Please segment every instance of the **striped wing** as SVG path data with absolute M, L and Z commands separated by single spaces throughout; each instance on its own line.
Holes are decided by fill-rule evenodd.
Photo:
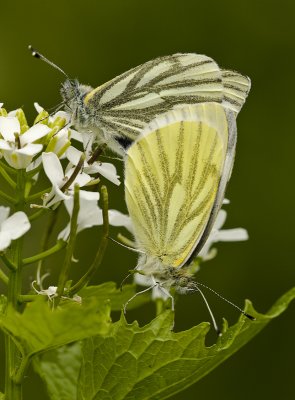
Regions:
M 135 139 L 146 124 L 157 116 L 179 106 L 209 102 L 223 103 L 230 109 L 237 113 L 242 106 L 249 91 L 249 79 L 231 71 L 221 71 L 215 61 L 205 55 L 191 54 L 177 54 L 169 56 L 157 58 L 132 69 L 90 92 L 85 98 L 85 104 L 97 110 L 99 115 L 99 124 L 102 129 L 109 134 L 116 137 L 119 143 L 126 147 Z
M 234 71 L 226 70 L 222 70 L 223 96 L 223 103 L 225 107 L 227 107 L 236 113 L 238 113 L 242 107 L 245 102 L 246 98 L 247 97 L 251 87 L 251 82 L 249 78 L 238 73 Z
M 127 151 L 125 175 L 125 193 L 127 205 L 134 227 L 136 239 L 140 248 L 149 256 L 158 258 L 164 265 L 178 267 L 183 265 L 195 249 L 208 223 L 217 196 L 227 152 L 228 136 L 228 124 L 225 111 L 222 106 L 216 103 L 208 103 L 195 106 L 188 106 L 183 109 L 171 111 L 164 116 L 153 121 L 144 131 L 141 136 Z

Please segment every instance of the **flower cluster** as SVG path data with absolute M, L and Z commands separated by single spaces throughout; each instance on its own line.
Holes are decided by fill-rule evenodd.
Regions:
M 94 140 L 90 135 L 77 132 L 70 128 L 70 119 L 68 114 L 60 111 L 51 116 L 41 107 L 36 102 L 35 105 L 38 115 L 32 127 L 29 127 L 23 110 L 19 109 L 7 113 L 0 102 L 0 159 L 4 158 L 7 163 L 2 163 L 4 178 L 8 179 L 5 173 L 5 168 L 12 170 L 23 170 L 31 179 L 32 186 L 38 180 L 39 172 L 44 171 L 51 184 L 48 189 L 40 193 L 41 205 L 31 203 L 31 207 L 48 208 L 55 209 L 62 201 L 71 217 L 73 206 L 73 197 L 75 184 L 79 186 L 80 207 L 77 232 L 93 226 L 102 224 L 102 212 L 98 206 L 99 192 L 86 190 L 89 186 L 97 184 L 102 176 L 117 186 L 121 183 L 113 164 L 96 160 L 93 152 Z M 30 229 L 29 219 L 24 212 L 17 212 L 9 217 L 9 207 L 0 207 L 0 251 L 3 251 L 10 246 L 11 241 L 20 237 Z M 67 240 L 69 235 L 69 223 L 59 234 L 58 239 Z M 28 190 L 26 201 L 30 199 Z M 38 196 L 34 195 L 34 199 L 38 200 Z M 79 145 L 83 150 L 78 150 Z M 2 192 L 4 200 L 6 196 Z

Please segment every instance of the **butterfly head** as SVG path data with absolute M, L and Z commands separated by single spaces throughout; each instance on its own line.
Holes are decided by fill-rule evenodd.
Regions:
M 92 88 L 88 86 L 80 84 L 78 80 L 76 79 L 67 79 L 62 85 L 61 90 L 60 92 L 66 107 L 71 110 L 75 110 L 79 105 L 83 105 L 83 100 L 85 96 L 88 92 L 92 90 Z

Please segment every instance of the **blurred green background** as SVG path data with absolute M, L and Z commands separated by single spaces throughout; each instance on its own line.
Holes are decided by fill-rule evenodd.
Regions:
M 171 0 L 79 1 L 1 1 L 1 32 L 0 99 L 9 110 L 22 106 L 32 121 L 35 114 L 32 102 L 37 101 L 47 109 L 60 102 L 59 89 L 64 77 L 47 65 L 32 58 L 27 50 L 27 45 L 32 44 L 66 71 L 69 75 L 95 87 L 132 67 L 156 57 L 177 52 L 193 52 L 209 55 L 222 67 L 234 69 L 250 76 L 253 87 L 238 120 L 238 149 L 233 174 L 226 196 L 232 203 L 226 207 L 228 214 L 226 228 L 245 227 L 249 232 L 250 238 L 248 242 L 218 245 L 218 257 L 205 264 L 199 275 L 200 280 L 241 306 L 245 298 L 251 298 L 258 311 L 265 312 L 278 297 L 294 285 L 294 204 L 294 163 L 295 133 L 293 120 L 294 112 L 295 59 L 294 34 L 295 3 L 291 1 L 242 0 L 180 1 Z M 238 400 L 259 399 L 290 399 L 295 397 L 294 378 L 294 344 L 295 330 L 294 303 L 284 315 L 272 323 L 253 341 L 204 379 L 173 398 L 177 400 L 198 398 Z M 111 279 L 119 282 L 136 263 L 136 256 L 110 242 L 104 265 L 96 278 L 96 283 Z M 182 296 L 178 301 L 176 309 L 176 329 L 185 329 L 210 318 L 199 296 Z M 92 255 L 100 234 L 98 229 L 81 234 L 77 255 L 81 262 L 76 267 L 75 276 L 81 274 L 84 259 Z M 30 370 L 25 383 L 25 399 L 47 399 L 41 382 Z M 225 316 L 232 323 L 239 317 L 236 311 L 214 297 L 207 296 L 218 320 Z M 123 187 L 111 189 L 109 206 L 125 211 Z M 147 322 L 155 312 L 151 304 L 128 314 L 128 320 L 139 317 L 142 323 Z M 27 254 L 32 254 L 38 240 L 36 235 L 28 245 Z M 28 278 L 33 279 L 34 268 L 28 271 Z M 1 341 L 1 358 L 3 359 L 3 341 Z M 213 332 L 207 343 L 214 341 Z

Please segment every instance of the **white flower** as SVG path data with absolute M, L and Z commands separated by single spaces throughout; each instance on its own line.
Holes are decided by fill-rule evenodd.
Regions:
M 114 165 L 110 163 L 104 163 L 96 161 L 90 165 L 85 160 L 84 164 L 83 169 L 86 173 L 90 174 L 94 174 L 98 173 L 116 185 L 120 185 L 119 177 L 117 174 L 116 169 Z M 77 165 L 80 159 L 82 152 L 71 146 L 66 150 L 66 156 L 72 165 Z
M 57 289 L 59 289 L 55 286 L 49 286 L 48 289 L 44 289 L 41 287 L 39 291 L 35 286 L 36 282 L 37 281 L 33 281 L 32 283 L 32 287 L 36 293 L 40 295 L 47 296 L 49 301 L 52 301 L 56 296 L 57 298 Z M 75 295 L 71 298 L 69 298 L 65 296 L 60 297 L 63 299 L 64 299 L 76 302 L 80 304 L 82 303 L 82 299 L 80 296 L 76 295 Z
M 98 206 L 99 194 L 98 192 L 94 192 L 80 191 L 80 207 L 78 215 L 77 228 L 77 233 L 87 228 L 103 224 L 102 211 Z M 65 229 L 58 234 L 58 239 L 63 239 L 65 242 L 68 238 L 70 233 L 70 222 Z M 66 208 L 70 216 L 72 215 L 73 207 L 73 197 L 64 202 Z
M 113 226 L 124 226 L 130 233 L 134 234 L 134 232 L 132 222 L 130 216 L 122 213 L 120 211 L 114 210 L 109 210 L 109 224 Z
M 67 171 L 67 175 L 64 174 L 62 166 L 56 154 L 51 152 L 49 153 L 42 153 L 42 159 L 45 173 L 52 184 L 52 189 L 50 193 L 46 196 L 44 198 L 43 206 L 50 207 L 56 203 L 61 201 L 68 200 L 73 196 L 73 188 L 76 183 L 81 187 L 85 186 L 88 183 L 93 179 L 88 175 L 80 171 L 65 193 L 61 189 L 74 172 L 74 168 Z
M 54 114 L 49 116 L 49 123 L 51 123 L 55 121 L 55 119 L 59 117 L 64 119 L 66 120 L 66 124 L 70 124 L 69 123 L 71 119 L 71 115 L 70 114 L 65 112 L 66 111 L 58 111 Z M 34 106 L 36 110 L 39 114 L 44 111 L 44 108 L 41 106 L 36 102 L 35 101 Z
M 53 135 L 48 144 L 45 151 L 48 152 L 54 152 L 61 159 L 67 149 L 70 145 L 71 144 L 70 139 L 70 132 L 68 128 L 63 128 L 55 134 Z
M 9 217 L 10 208 L 6 207 L 0 206 L 0 251 L 5 250 L 10 245 L 11 241 L 19 238 L 25 234 L 29 230 L 31 226 L 27 216 L 24 212 L 19 211 L 15 213 Z
M 20 124 L 18 119 L 14 116 L 8 116 L 6 117 L 0 116 L 0 134 L 2 137 L 0 140 L 0 150 L 9 165 L 16 169 L 26 169 L 35 155 L 42 151 L 43 145 L 34 143 L 49 133 L 51 129 L 47 126 L 43 124 L 37 124 L 32 127 L 22 134 L 20 134 Z
M 228 242 L 243 241 L 248 240 L 248 234 L 246 230 L 242 228 L 226 229 L 221 229 L 225 222 L 227 214 L 225 210 L 220 210 L 218 214 L 215 222 L 207 240 L 205 244 L 198 255 L 200 257 L 205 261 L 210 259 L 214 257 L 217 253 L 211 250 L 210 249 L 213 244 L 217 242 Z

